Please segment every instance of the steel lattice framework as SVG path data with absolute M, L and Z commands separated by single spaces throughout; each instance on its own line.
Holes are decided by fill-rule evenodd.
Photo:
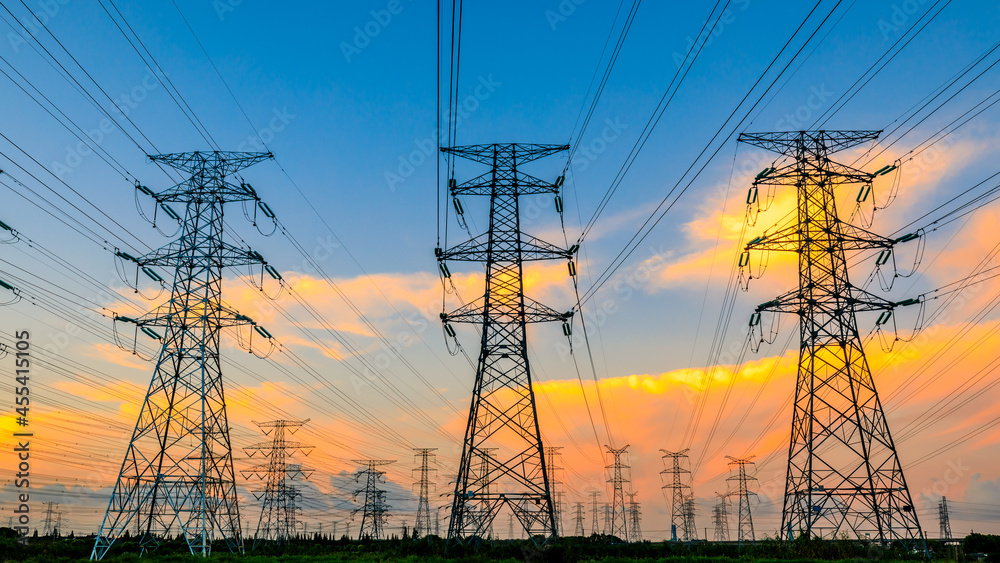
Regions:
M 585 519 L 584 512 L 584 502 L 576 502 L 574 505 L 574 535 L 578 537 L 585 537 L 585 532 L 584 523 Z
M 750 495 L 756 496 L 756 492 L 750 491 L 749 481 L 756 481 L 755 477 L 747 476 L 746 465 L 753 465 L 752 456 L 748 458 L 737 458 L 730 456 L 725 456 L 730 459 L 729 466 L 737 466 L 737 474 L 727 478 L 727 481 L 736 481 L 737 487 L 735 492 L 739 498 L 738 503 L 739 514 L 738 525 L 738 541 L 740 545 L 747 541 L 755 543 L 755 536 L 750 505 Z
M 438 448 L 414 448 L 413 450 L 420 459 L 420 467 L 413 470 L 420 472 L 419 480 L 416 484 L 419 490 L 418 497 L 418 506 L 415 524 L 413 532 L 414 537 L 418 537 L 422 535 L 429 535 L 432 529 L 431 524 L 431 511 L 429 501 L 430 487 L 435 484 L 430 481 L 430 473 L 438 470 L 430 467 L 430 459 L 436 455 L 433 452 Z
M 356 464 L 364 465 L 366 469 L 357 471 L 355 478 L 356 482 L 365 477 L 365 487 L 354 492 L 355 499 L 363 495 L 364 503 L 362 508 L 354 510 L 354 514 L 362 511 L 362 519 L 358 539 L 366 538 L 375 540 L 384 539 L 384 529 L 390 507 L 385 501 L 385 491 L 378 487 L 384 480 L 385 471 L 378 468 L 396 462 L 392 460 L 354 460 Z
M 689 485 L 683 482 L 683 474 L 690 474 L 689 470 L 682 468 L 681 459 L 686 459 L 689 448 L 675 453 L 661 448 L 663 459 L 671 459 L 669 467 L 661 471 L 661 475 L 668 475 L 670 480 L 661 488 L 671 490 L 671 540 L 677 541 L 677 530 L 681 529 L 681 538 L 684 542 L 697 540 L 697 534 L 693 517 L 693 507 L 690 506 L 689 497 L 693 494 Z
M 857 329 L 856 311 L 888 310 L 917 300 L 891 303 L 850 284 L 845 251 L 892 248 L 896 243 L 913 239 L 913 235 L 890 240 L 839 219 L 835 201 L 836 188 L 850 183 L 869 187 L 875 175 L 830 160 L 831 153 L 877 139 L 879 131 L 803 131 L 741 135 L 739 140 L 791 158 L 787 165 L 763 171 L 754 184 L 796 187 L 798 205 L 795 224 L 753 240 L 745 248 L 797 252 L 799 263 L 799 287 L 757 308 L 756 319 L 761 311 L 794 313 L 800 317 L 800 352 L 783 511 L 782 535 L 806 534 L 812 537 L 835 538 L 846 531 L 863 540 L 868 535 L 885 543 L 900 541 L 909 548 L 925 549 L 923 535 Z
M 251 186 L 226 179 L 237 171 L 273 157 L 270 153 L 226 152 L 196 152 L 151 156 L 150 160 L 190 173 L 188 179 L 167 190 L 152 195 L 161 207 L 171 202 L 185 205 L 180 239 L 135 260 L 140 267 L 167 267 L 175 270 L 170 301 L 138 319 L 118 318 L 146 329 L 156 326 L 165 328 L 161 351 L 92 553 L 92 559 L 101 559 L 131 524 L 139 527 L 142 553 L 155 548 L 169 532 L 182 534 L 192 554 L 209 555 L 213 541 L 221 539 L 232 552 L 243 551 L 230 439 L 219 354 L 220 330 L 224 328 L 253 322 L 221 304 L 222 268 L 265 263 L 259 254 L 223 241 L 223 208 L 227 202 L 261 201 Z
M 631 541 L 630 524 L 626 510 L 625 497 L 625 484 L 630 481 L 624 474 L 630 467 L 622 462 L 622 455 L 626 453 L 629 445 L 615 449 L 605 444 L 607 450 L 613 457 L 613 463 L 605 468 L 611 471 L 611 476 L 608 481 L 612 486 L 612 502 L 610 506 L 610 518 L 608 534 L 627 542 Z
M 714 539 L 718 542 L 726 542 L 730 541 L 728 517 L 728 502 L 726 494 L 717 493 L 718 498 L 718 502 L 713 508 L 713 516 L 712 520 L 715 527 L 715 532 Z
M 286 459 L 298 452 L 308 456 L 314 446 L 288 440 L 286 436 L 294 433 L 310 420 L 302 421 L 280 420 L 264 422 L 255 422 L 265 435 L 273 437 L 270 441 L 260 442 L 244 448 L 245 453 L 251 458 L 258 453 L 266 458 L 268 462 L 240 471 L 245 479 L 255 476 L 266 481 L 265 490 L 254 490 L 255 499 L 262 501 L 262 511 L 254 538 L 254 549 L 263 542 L 286 543 L 297 535 L 297 512 L 296 499 L 301 496 L 299 489 L 290 482 L 299 477 L 308 478 L 314 470 L 298 464 L 289 464 Z
M 498 513 L 505 507 L 514 514 L 530 538 L 542 537 L 544 542 L 556 534 L 554 501 L 538 424 L 527 350 L 526 323 L 569 320 L 571 313 L 560 313 L 524 295 L 522 277 L 522 262 L 536 260 L 572 259 L 572 253 L 520 231 L 519 197 L 536 194 L 558 194 L 561 182 L 546 182 L 523 172 L 521 165 L 568 149 L 568 145 L 511 144 L 491 144 L 441 148 L 445 153 L 487 165 L 490 170 L 466 182 L 449 181 L 451 197 L 488 196 L 490 212 L 488 231 L 454 247 L 435 250 L 443 272 L 449 276 L 446 260 L 486 262 L 486 283 L 484 296 L 442 317 L 447 329 L 453 331 L 448 323 L 475 323 L 481 325 L 481 348 L 451 513 L 448 537 L 457 540 L 486 537 Z M 483 454 L 487 446 L 500 447 L 495 457 Z
M 629 528 L 630 536 L 629 541 L 634 543 L 643 541 L 641 529 L 641 509 L 640 504 L 637 500 L 638 491 L 634 491 L 627 494 L 629 498 L 628 507 Z

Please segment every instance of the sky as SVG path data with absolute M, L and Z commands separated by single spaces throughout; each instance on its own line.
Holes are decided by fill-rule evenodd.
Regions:
M 550 197 L 526 197 L 522 203 L 523 229 L 554 244 L 577 240 L 612 186 L 618 185 L 586 235 L 577 263 L 591 354 L 576 323 L 571 347 L 556 324 L 531 325 L 528 333 L 539 420 L 545 444 L 561 446 L 566 513 L 596 489 L 607 499 L 604 444 L 627 445 L 631 485 L 642 505 L 645 538 L 669 536 L 669 507 L 663 491 L 661 450 L 689 449 L 699 529 L 709 527 L 714 495 L 730 490 L 728 456 L 755 456 L 757 534 L 774 534 L 779 526 L 798 347 L 794 319 L 764 319 L 766 343 L 744 353 L 753 308 L 796 286 L 796 262 L 791 255 L 755 255 L 741 274 L 736 261 L 747 239 L 786 223 L 796 203 L 788 190 L 761 191 L 754 206 L 745 202 L 754 176 L 777 156 L 735 141 L 740 132 L 823 129 L 882 130 L 881 140 L 837 153 L 833 160 L 872 171 L 897 162 L 900 168 L 875 180 L 872 197 L 859 205 L 855 186 L 838 193 L 841 218 L 890 237 L 928 227 L 878 271 L 868 253 L 851 259 L 851 280 L 892 301 L 925 294 L 923 305 L 901 309 L 877 332 L 876 313 L 858 314 L 858 326 L 921 523 L 931 537 L 938 536 L 937 502 L 949 498 L 953 532 L 1000 531 L 1000 401 L 994 356 L 1000 340 L 1000 283 L 990 277 L 1000 208 L 987 201 L 996 181 L 999 14 L 992 3 L 928 1 L 804 2 L 728 1 L 707 42 L 695 40 L 716 3 L 640 3 L 597 102 L 593 99 L 632 2 L 545 0 L 537 2 L 466 3 L 462 17 L 456 144 L 511 142 L 574 144 L 573 160 L 558 154 L 532 165 L 532 174 L 552 180 L 568 166 L 563 226 Z M 180 178 L 149 162 L 147 155 L 198 150 L 269 150 L 276 157 L 242 173 L 282 222 L 277 232 L 250 207 L 227 206 L 227 237 L 259 251 L 282 274 L 287 288 L 234 267 L 224 283 L 224 300 L 268 329 L 281 348 L 242 350 L 248 332 L 228 331 L 223 344 L 227 399 L 237 470 L 253 463 L 239 448 L 265 439 L 254 423 L 279 416 L 311 420 L 296 437 L 314 446 L 302 517 L 311 530 L 349 525 L 358 459 L 391 459 L 386 471 L 395 528 L 414 521 L 414 447 L 437 447 L 434 505 L 443 506 L 458 462 L 475 369 L 444 337 L 438 314 L 483 292 L 478 266 L 452 264 L 457 295 L 444 293 L 433 252 L 439 237 L 454 245 L 466 235 L 440 194 L 447 179 L 436 153 L 438 127 L 447 123 L 448 49 L 438 53 L 435 4 L 419 0 L 299 3 L 288 7 L 238 0 L 117 1 L 27 0 L 0 10 L 0 202 L 0 220 L 13 228 L 0 250 L 0 279 L 20 290 L 0 294 L 3 342 L 10 346 L 14 330 L 29 329 L 39 358 L 32 376 L 33 500 L 59 502 L 69 530 L 94 532 L 103 513 L 152 371 L 153 341 L 112 325 L 113 314 L 142 314 L 169 295 L 124 266 L 114 251 L 144 252 L 169 242 L 177 226 L 155 209 L 135 184 L 163 191 Z M 564 262 L 527 264 L 524 291 L 557 310 L 570 310 L 577 300 Z M 5 517 L 13 506 L 13 404 L 1 415 L 0 496 Z M 465 201 L 469 230 L 475 235 L 488 225 L 484 201 Z M 247 482 L 240 480 L 242 518 L 253 523 L 259 513 Z M 459 326 L 458 341 L 472 359 L 478 354 L 475 329 Z M 637 232 L 646 234 L 603 284 L 599 281 Z M 987 203 L 973 212 L 930 223 L 970 201 Z M 13 381 L 4 379 L 0 391 L 13 398 Z M 975 285 L 956 284 L 980 268 Z M 483 170 L 461 165 L 458 176 Z

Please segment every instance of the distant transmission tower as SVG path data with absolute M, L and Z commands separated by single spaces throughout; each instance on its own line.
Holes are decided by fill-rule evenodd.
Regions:
M 830 160 L 829 154 L 877 139 L 878 131 L 804 131 L 783 133 L 740 134 L 739 140 L 791 158 L 791 162 L 781 168 L 768 168 L 758 176 L 751 191 L 759 184 L 796 186 L 798 203 L 797 221 L 789 227 L 755 238 L 745 248 L 797 252 L 800 287 L 758 307 L 750 324 L 759 324 L 761 311 L 787 312 L 799 315 L 801 344 L 784 502 L 782 532 L 790 536 L 804 533 L 812 537 L 835 538 L 846 532 L 861 539 L 869 535 L 885 544 L 894 541 L 926 551 L 923 535 L 859 336 L 855 312 L 883 310 L 879 325 L 887 321 L 893 307 L 919 302 L 912 299 L 893 304 L 850 284 L 845 251 L 881 249 L 886 260 L 895 244 L 916 238 L 915 234 L 890 240 L 840 220 L 835 202 L 838 185 L 861 184 L 860 202 L 875 176 L 893 168 L 888 166 L 873 175 Z
M 486 286 L 484 296 L 449 314 L 441 313 L 447 334 L 455 334 L 450 322 L 481 323 L 481 347 L 449 527 L 449 539 L 463 539 L 486 536 L 495 517 L 505 507 L 514 514 L 530 537 L 548 538 L 557 533 L 554 506 L 537 417 L 527 350 L 526 323 L 561 320 L 568 334 L 570 313 L 560 313 L 524 295 L 521 269 L 524 261 L 561 259 L 570 260 L 570 274 L 576 273 L 572 260 L 575 249 L 564 250 L 520 231 L 519 196 L 546 194 L 558 196 L 562 182 L 545 182 L 525 172 L 521 165 L 568 149 L 567 145 L 492 144 L 441 148 L 444 153 L 490 166 L 488 172 L 462 183 L 449 179 L 449 189 L 457 211 L 462 214 L 462 196 L 488 196 L 490 203 L 489 231 L 451 248 L 435 250 L 443 276 L 450 277 L 447 260 L 486 262 Z M 476 475 L 483 447 L 501 446 L 500 454 L 490 465 L 485 475 Z
M 689 506 L 688 499 L 691 494 L 691 487 L 685 483 L 685 474 L 690 474 L 689 470 L 682 468 L 681 459 L 687 459 L 689 448 L 675 453 L 661 448 L 663 460 L 671 460 L 661 474 L 667 476 L 667 482 L 662 488 L 671 491 L 671 540 L 678 541 L 678 531 L 680 531 L 680 539 L 684 541 L 692 541 L 697 539 L 697 532 L 694 525 L 693 510 L 688 510 Z
M 362 477 L 366 479 L 364 488 L 356 490 L 354 494 L 355 499 L 363 494 L 364 502 L 362 509 L 355 509 L 354 513 L 362 512 L 362 520 L 358 539 L 369 538 L 374 540 L 385 539 L 384 528 L 388 515 L 389 506 L 385 499 L 385 491 L 379 488 L 379 483 L 383 482 L 385 471 L 377 468 L 396 462 L 392 460 L 354 460 L 355 463 L 366 466 L 366 469 L 357 471 L 355 478 L 359 483 Z
M 749 490 L 749 481 L 756 481 L 755 477 L 748 476 L 746 472 L 746 465 L 752 465 L 752 456 L 748 458 L 737 458 L 730 456 L 725 456 L 730 460 L 729 465 L 738 467 L 738 475 L 730 476 L 727 481 L 737 481 L 737 494 L 739 498 L 739 510 L 738 541 L 740 545 L 747 541 L 755 544 L 755 537 L 750 506 L 750 495 L 756 496 L 756 493 Z
M 54 532 L 56 528 L 55 522 L 56 508 L 59 504 L 52 502 L 45 503 L 46 508 L 44 520 L 42 536 L 47 537 L 54 536 Z
M 718 502 L 713 508 L 713 523 L 715 527 L 715 541 L 720 542 L 726 542 L 730 541 L 728 517 L 728 502 L 726 494 L 717 493 L 718 498 Z
M 584 519 L 585 521 L 584 512 L 584 502 L 576 502 L 574 505 L 574 535 L 578 537 L 585 537 Z
M 291 483 L 297 477 L 308 478 L 314 470 L 298 464 L 289 464 L 287 458 L 297 453 L 310 454 L 314 446 L 287 440 L 287 435 L 294 435 L 309 419 L 301 421 L 281 420 L 255 423 L 266 436 L 271 436 L 272 440 L 256 443 L 243 449 L 250 459 L 260 453 L 267 461 L 240 472 L 247 480 L 254 476 L 265 482 L 265 489 L 253 491 L 255 498 L 262 503 L 262 509 L 254 539 L 253 549 L 263 542 L 287 543 L 297 535 L 297 515 L 299 510 L 296 505 L 297 498 L 301 496 L 300 490 Z
M 116 320 L 134 323 L 139 330 L 163 342 L 155 369 L 92 553 L 93 559 L 101 559 L 135 520 L 140 522 L 142 553 L 155 548 L 176 523 L 192 554 L 209 556 L 213 541 L 222 539 L 231 552 L 242 552 L 243 546 L 219 352 L 220 329 L 253 322 L 222 304 L 222 268 L 229 266 L 265 265 L 259 253 L 224 242 L 223 206 L 230 202 L 255 202 L 270 212 L 250 185 L 228 181 L 235 172 L 273 157 L 270 153 L 198 152 L 153 156 L 149 159 L 190 174 L 190 178 L 160 193 L 141 187 L 168 215 L 183 221 L 180 239 L 137 259 L 119 251 L 118 256 L 132 260 L 154 278 L 153 266 L 175 269 L 170 301 L 139 319 L 120 317 Z M 184 204 L 183 216 L 172 210 L 167 202 Z M 254 326 L 264 339 L 271 336 L 259 326 Z M 165 327 L 162 338 L 151 327 Z
M 420 467 L 413 471 L 420 471 L 420 477 L 417 484 L 419 491 L 417 515 L 413 533 L 414 538 L 428 535 L 432 532 L 431 519 L 431 510 L 429 502 L 430 487 L 435 484 L 429 480 L 430 473 L 437 470 L 430 467 L 430 458 L 434 456 L 433 452 L 438 448 L 413 448 L 420 460 Z
M 641 522 L 641 514 L 640 503 L 636 500 L 638 492 L 631 492 L 626 495 L 629 497 L 628 507 L 629 527 L 629 541 L 634 543 L 642 541 Z
M 545 450 L 550 488 L 550 493 L 554 501 L 554 517 L 556 525 L 555 531 L 556 535 L 563 535 L 562 500 L 562 495 L 558 490 L 558 486 L 561 482 L 556 474 L 564 468 L 558 466 L 557 460 L 562 455 L 560 451 L 564 448 L 560 446 L 547 446 Z
M 630 467 L 623 463 L 621 458 L 627 451 L 629 445 L 616 449 L 606 445 L 607 451 L 613 455 L 613 463 L 606 468 L 612 471 L 609 481 L 612 485 L 613 496 L 611 505 L 609 534 L 626 542 L 630 542 L 629 523 L 625 503 L 625 485 L 628 481 L 623 472 Z
M 950 524 L 949 510 L 946 497 L 943 497 L 939 503 L 939 513 L 940 535 L 940 540 L 950 540 L 952 537 L 952 532 Z
M 600 491 L 590 491 L 591 499 L 592 512 L 591 527 L 591 535 L 597 535 L 601 533 L 600 522 L 599 502 L 600 496 Z

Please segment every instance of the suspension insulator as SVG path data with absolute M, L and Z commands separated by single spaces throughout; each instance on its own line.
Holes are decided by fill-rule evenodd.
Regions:
M 151 279 L 157 282 L 162 282 L 164 281 L 162 277 L 149 267 L 142 267 L 142 271 Z
M 115 255 L 119 257 L 129 261 L 135 262 L 138 261 L 134 257 L 127 253 L 122 251 L 117 251 L 116 250 Z
M 872 191 L 872 187 L 869 183 L 860 189 L 856 201 L 859 203 L 866 201 Z
M 892 249 L 883 249 L 878 256 L 876 260 L 876 265 L 881 266 L 887 263 L 892 253 Z
M 743 268 L 749 265 L 750 261 L 750 253 L 747 249 L 740 255 L 739 262 L 739 267 Z
M 441 262 L 440 261 L 439 266 L 440 271 L 445 278 L 451 278 L 451 274 L 450 270 L 445 262 Z
M 147 327 L 140 327 L 141 331 L 148 336 L 156 340 L 162 340 L 162 337 L 158 333 Z
M 750 316 L 749 326 L 753 327 L 759 325 L 761 320 L 761 313 L 759 312 L 755 312 Z
M 758 193 L 758 189 L 756 185 L 755 185 L 748 189 L 748 194 L 746 200 L 746 202 L 749 206 L 757 201 Z
M 563 202 L 561 197 L 557 195 L 556 195 L 554 199 L 555 204 L 555 208 L 558 214 L 559 213 L 563 213 Z
M 572 328 L 570 324 L 569 323 L 564 321 L 562 324 L 562 330 L 564 335 L 567 336 L 571 336 L 572 332 Z
M 572 276 L 576 276 L 576 272 L 577 273 L 575 264 L 571 259 L 568 263 L 568 267 L 569 275 Z
M 449 337 L 455 337 L 456 333 L 453 327 L 450 323 L 445 323 L 444 325 L 444 329 L 446 333 Z
M 454 196 L 453 200 L 453 204 L 457 214 L 460 215 L 464 215 L 464 209 L 462 204 L 459 198 Z
M 876 325 L 880 326 L 884 324 L 889 321 L 892 315 L 892 311 L 883 311 L 879 316 L 876 321 Z
M 178 221 L 182 218 L 166 203 L 161 203 L 160 206 L 163 211 L 171 218 Z
M 273 211 L 266 203 L 262 201 L 258 201 L 257 204 L 260 210 L 269 218 L 274 219 L 275 215 Z

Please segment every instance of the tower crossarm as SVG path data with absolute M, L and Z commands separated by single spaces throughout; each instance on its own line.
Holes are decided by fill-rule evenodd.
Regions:
M 495 242 L 491 246 L 488 233 L 481 234 L 474 238 L 441 252 L 438 257 L 439 261 L 446 260 L 484 262 L 491 259 L 497 262 L 535 261 L 561 259 L 573 259 L 573 251 L 561 248 L 525 233 L 519 232 L 520 238 L 517 244 L 502 245 Z
M 853 251 L 873 249 L 891 249 L 898 243 L 906 242 L 918 237 L 914 234 L 895 238 L 889 238 L 878 235 L 856 226 L 838 221 L 835 228 L 821 233 L 823 238 L 818 242 L 829 242 L 831 251 L 839 249 L 846 251 Z M 745 246 L 745 250 L 762 250 L 800 252 L 808 245 L 814 245 L 817 241 L 810 237 L 800 224 L 795 224 L 781 229 L 773 233 L 759 236 L 749 241 Z M 810 233 L 815 237 L 816 233 Z
M 573 316 L 574 312 L 559 312 L 527 296 L 523 296 L 524 302 L 524 323 L 530 323 L 560 321 L 566 321 Z M 480 298 L 470 302 L 449 314 L 442 314 L 442 321 L 461 323 L 482 323 L 484 314 L 490 314 L 489 310 L 484 312 L 484 298 Z M 502 314 L 507 315 L 510 311 L 504 311 Z M 501 314 L 499 311 L 493 311 L 497 314 Z M 510 319 L 516 321 L 520 319 Z
M 258 163 L 273 158 L 273 154 L 269 152 L 210 151 L 191 151 L 193 152 L 152 155 L 148 157 L 151 161 L 165 164 L 173 168 L 185 171 L 196 177 L 205 175 L 210 173 L 223 176 L 227 176 Z M 182 183 L 177 186 L 186 185 Z
M 824 157 L 828 154 L 874 140 L 881 134 L 882 130 L 828 131 L 796 131 L 780 132 L 740 133 L 738 141 L 781 154 L 785 154 L 804 145 L 809 152 L 810 148 L 815 155 Z
M 569 145 L 522 143 L 509 143 L 507 144 L 489 144 L 448 147 L 441 147 L 440 151 L 485 164 L 492 165 L 497 154 L 508 155 L 514 155 L 519 165 L 563 151 L 569 150 Z
M 848 286 L 842 294 L 832 293 L 828 299 L 821 300 L 812 298 L 802 293 L 800 289 L 794 289 L 775 299 L 761 304 L 754 309 L 758 313 L 765 311 L 791 313 L 802 315 L 812 307 L 818 310 L 831 309 L 832 313 L 843 314 L 849 308 L 854 311 L 878 311 L 891 310 L 898 306 L 904 306 L 919 302 L 915 298 L 897 302 L 890 301 L 853 286 Z
M 266 261 L 259 253 L 221 241 L 214 247 L 212 256 L 208 257 L 193 254 L 190 242 L 181 239 L 168 244 L 134 260 L 140 267 L 153 266 L 186 267 L 209 267 L 218 268 L 234 266 L 261 265 L 267 265 Z M 211 260 L 206 265 L 204 258 Z
M 144 315 L 136 317 L 116 316 L 117 321 L 135 324 L 140 327 L 166 327 L 172 322 L 179 322 L 183 319 L 203 321 L 210 320 L 217 327 L 228 327 L 257 324 L 254 320 L 224 305 L 216 305 L 212 303 L 198 302 L 183 306 L 168 301 Z

